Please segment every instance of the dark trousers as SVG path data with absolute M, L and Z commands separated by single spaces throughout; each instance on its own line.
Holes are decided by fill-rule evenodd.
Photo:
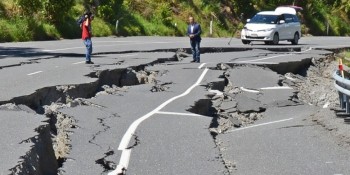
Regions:
M 193 61 L 198 62 L 200 62 L 200 41 L 194 40 L 190 40 L 192 53 L 193 55 Z

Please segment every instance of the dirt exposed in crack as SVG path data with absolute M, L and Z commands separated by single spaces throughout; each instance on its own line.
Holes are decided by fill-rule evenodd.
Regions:
M 213 100 L 215 110 L 218 111 L 218 126 L 215 128 L 211 128 L 211 131 L 220 134 L 230 130 L 234 128 L 247 126 L 252 124 L 256 121 L 264 117 L 262 115 L 265 110 L 265 108 L 261 106 L 257 106 L 256 110 L 252 109 L 245 111 L 240 111 L 237 107 L 237 103 L 235 95 L 240 94 L 239 90 L 238 92 L 237 90 L 237 94 L 233 95 L 234 94 L 227 95 L 229 94 L 224 94 L 220 96 L 216 96 L 211 100 Z
M 228 146 L 223 144 L 223 142 L 216 138 L 214 139 L 216 146 L 217 144 L 218 150 L 219 148 L 220 155 L 219 155 L 222 160 L 224 165 L 227 170 L 228 171 L 223 174 L 227 175 L 225 174 L 229 175 L 233 175 L 235 170 L 236 170 L 236 164 L 235 162 L 231 160 L 227 160 L 223 154 L 221 153 L 225 151 Z
M 187 109 L 187 111 L 201 115 L 206 116 L 211 116 L 212 120 L 208 129 L 213 139 L 213 141 L 217 148 L 219 152 L 219 154 L 217 158 L 218 159 L 224 164 L 225 169 L 223 172 L 224 175 L 230 175 L 232 171 L 232 170 L 235 166 L 234 163 L 225 160 L 221 153 L 224 148 L 220 146 L 221 142 L 219 141 L 218 141 L 216 136 L 218 135 L 217 129 L 220 125 L 218 115 L 217 116 L 218 111 L 213 107 L 213 105 L 212 101 L 210 97 L 212 95 L 207 95 L 209 96 L 205 99 L 201 99 L 195 102 L 193 106 L 192 105 L 190 109 Z
M 228 70 L 235 68 L 225 63 L 221 63 L 217 65 L 216 70 L 222 70 L 223 72 L 221 78 L 224 79 L 220 82 L 216 82 L 216 89 L 220 89 L 222 92 L 214 95 L 211 99 L 213 104 L 213 108 L 217 111 L 217 126 L 210 128 L 210 131 L 219 134 L 224 133 L 234 128 L 245 126 L 252 124 L 263 117 L 263 112 L 267 109 L 259 100 L 259 94 L 255 96 L 246 94 L 239 88 L 234 86 L 229 80 L 228 77 L 230 76 Z M 248 106 L 240 103 L 243 102 L 250 101 Z
M 55 156 L 53 149 L 50 145 L 53 145 L 51 138 L 50 129 L 51 128 L 49 124 L 45 122 L 44 123 L 45 119 L 41 119 L 43 123 L 36 125 L 39 127 L 33 128 L 37 134 L 32 137 L 22 140 L 18 144 L 22 145 L 26 145 L 31 148 L 25 154 L 20 157 L 17 163 L 13 168 L 9 169 L 10 174 L 57 174 L 58 163 Z M 9 104 L 5 104 L 0 106 L 0 110 L 7 111 L 24 112 L 32 114 L 35 114 L 35 112 L 26 106 L 22 105 Z
M 79 128 L 78 121 L 74 120 L 74 116 L 69 116 L 65 114 L 59 112 L 58 113 L 59 109 L 79 106 L 91 106 L 99 108 L 106 108 L 104 107 L 87 101 L 82 98 L 78 98 L 74 99 L 67 95 L 65 103 L 54 103 L 49 106 L 44 106 L 45 111 L 45 115 L 49 117 L 53 135 L 53 146 L 55 153 L 57 159 L 61 166 L 63 166 L 64 162 L 68 156 L 71 149 L 70 140 L 70 135 L 74 133 L 74 128 Z M 156 81 L 157 72 L 147 72 L 142 70 L 138 72 L 132 69 L 127 70 L 121 77 L 120 83 L 121 87 L 114 85 L 111 86 L 107 85 L 103 85 L 101 88 L 105 90 L 97 92 L 95 95 L 96 96 L 104 94 L 115 95 L 120 95 L 121 91 L 125 92 L 128 88 L 128 86 L 141 84 L 145 84 L 152 83 Z M 99 122 L 103 127 L 103 130 L 98 132 L 93 135 L 89 143 L 100 147 L 102 147 L 94 142 L 95 138 L 100 134 L 110 129 L 110 126 L 106 123 L 104 121 L 109 118 L 114 117 L 120 117 L 116 114 L 114 114 L 105 118 L 98 118 Z M 116 167 L 112 166 L 113 162 L 107 161 L 103 158 L 96 161 L 96 163 L 100 164 L 105 168 L 105 171 L 109 171 Z M 64 92 L 65 92 L 72 88 L 71 86 L 60 86 L 56 88 Z M 105 158 L 109 156 L 107 155 Z
M 80 105 L 86 105 L 98 107 L 102 107 L 85 101 L 79 98 L 90 98 L 102 94 L 121 95 L 117 92 L 128 90 L 126 86 L 149 83 L 155 83 L 156 92 L 167 90 L 167 83 L 164 83 L 157 87 L 155 78 L 159 72 L 148 72 L 144 70 L 146 65 L 139 65 L 141 66 L 123 69 L 107 70 L 91 73 L 87 76 L 98 79 L 97 81 L 92 83 L 79 85 L 72 85 L 49 87 L 37 90 L 36 92 L 28 96 L 15 98 L 10 101 L 19 104 L 23 104 L 30 107 L 40 114 L 44 114 L 50 118 L 51 133 L 53 134 L 53 146 L 55 155 L 59 164 L 62 165 L 66 160 L 71 148 L 70 141 L 70 136 L 73 132 L 71 131 L 79 127 L 78 122 L 74 120 L 74 116 L 69 116 L 58 112 L 58 109 L 65 107 L 74 107 Z M 115 166 L 113 162 L 109 162 L 106 158 L 115 153 L 112 151 L 108 151 L 103 158 L 96 160 L 96 163 L 101 164 L 106 171 L 115 169 Z M 234 163 L 225 160 L 221 154 L 219 159 L 222 159 L 224 164 L 228 171 L 224 174 L 230 174 L 231 170 L 235 167 Z M 203 108 L 193 112 L 197 112 L 200 114 L 207 114 L 208 111 L 201 113 L 204 109 L 202 104 L 206 104 L 208 100 L 199 100 L 194 106 L 193 110 L 200 106 Z M 215 83 L 209 86 L 217 86 L 213 89 L 224 89 L 221 85 L 227 84 L 226 79 L 223 82 Z M 218 117 L 215 117 L 209 129 L 214 128 L 219 126 Z M 228 49 L 207 49 L 207 52 L 219 52 L 232 51 Z M 219 149 L 222 149 L 219 141 L 217 141 L 214 134 L 213 135 L 214 140 Z M 109 125 L 104 124 L 103 119 L 99 119 L 101 124 L 108 130 Z M 187 56 L 183 54 L 178 54 L 176 60 L 177 60 Z M 256 116 L 250 117 L 241 115 L 242 117 L 249 118 L 256 118 Z M 139 142 L 136 136 L 135 141 L 136 146 Z M 1 102 L 1 104 L 8 103 L 6 102 Z M 216 134 L 219 132 L 210 132 Z M 161 60 L 165 62 L 169 60 Z M 216 111 L 216 109 L 209 112 Z M 98 134 L 96 132 L 95 138 Z M 91 143 L 93 143 L 93 137 Z M 155 64 L 155 62 L 150 64 Z M 207 105 L 212 106 L 212 104 Z
M 337 91 L 334 86 L 334 80 L 332 75 L 337 68 L 338 64 L 335 60 L 334 56 L 332 55 L 327 57 L 318 59 L 313 59 L 312 64 L 306 71 L 301 73 L 301 75 L 289 73 L 285 75 L 285 79 L 283 83 L 295 88 L 298 90 L 297 97 L 305 103 L 308 104 L 320 107 L 319 111 L 310 117 L 310 120 L 317 124 L 322 126 L 331 133 L 334 137 L 337 143 L 341 146 L 350 147 L 350 125 L 345 123 L 343 118 L 336 115 L 336 113 L 339 108 L 339 96 Z
M 295 74 L 289 73 L 285 74 L 285 78 L 282 83 L 290 86 L 297 89 L 297 94 L 298 98 L 304 102 L 304 103 L 326 108 L 339 106 L 338 94 L 333 84 L 334 82 L 332 75 L 337 68 L 337 64 L 332 56 L 327 57 L 318 59 L 312 59 L 312 63 L 310 67 L 306 70 L 300 74 Z
M 236 164 L 233 160 L 226 159 L 224 153 L 228 145 L 224 145 L 224 142 L 219 141 L 217 136 L 233 130 L 235 128 L 248 126 L 253 124 L 264 117 L 264 111 L 271 106 L 283 107 L 293 105 L 298 105 L 302 104 L 299 100 L 295 93 L 290 92 L 293 90 L 288 91 L 288 95 L 285 95 L 281 101 L 274 101 L 273 95 L 268 92 L 258 89 L 252 91 L 254 92 L 246 92 L 240 87 L 235 86 L 235 82 L 231 82 L 229 77 L 230 75 L 229 71 L 240 65 L 230 65 L 222 63 L 217 65 L 216 70 L 222 70 L 224 74 L 220 77 L 223 78 L 223 84 L 220 84 L 222 89 L 211 98 L 214 107 L 217 114 L 212 123 L 209 130 L 213 137 L 214 141 L 218 148 L 220 153 L 220 158 L 224 164 L 227 170 L 227 174 L 234 174 L 234 171 L 237 169 Z M 273 77 L 281 77 L 276 79 L 275 86 L 284 86 L 283 75 L 279 74 Z M 265 99 L 269 98 L 273 99 L 273 103 Z M 303 69 L 305 65 L 302 64 L 303 67 L 298 69 Z M 255 67 L 253 68 L 261 69 L 261 67 Z M 273 70 L 268 70 L 272 72 L 277 72 Z M 265 97 L 267 96 L 273 96 L 271 97 Z
M 58 112 L 59 109 L 64 107 L 54 104 L 46 107 L 46 116 L 51 119 L 49 121 L 51 126 L 51 130 L 53 143 L 53 147 L 55 155 L 57 160 L 63 160 L 68 156 L 71 149 L 70 139 L 70 135 L 73 134 L 73 129 L 78 128 L 77 123 L 73 116 L 69 116 L 65 114 Z
M 67 159 L 71 149 L 70 136 L 74 133 L 74 129 L 79 128 L 78 123 L 73 116 L 69 116 L 60 112 L 59 109 L 86 105 L 100 108 L 104 107 L 96 104 L 92 104 L 84 99 L 88 99 L 103 94 L 120 95 L 121 91 L 127 91 L 128 86 L 143 84 L 155 83 L 159 72 L 153 71 L 146 71 L 144 67 L 168 61 L 175 61 L 179 59 L 174 57 L 172 58 L 162 58 L 145 65 L 134 66 L 127 68 L 120 68 L 112 70 L 104 70 L 90 73 L 86 76 L 97 79 L 94 82 L 85 84 L 71 85 L 64 85 L 42 88 L 27 96 L 16 97 L 9 101 L 0 102 L 0 104 L 6 104 L 10 102 L 14 105 L 0 108 L 4 110 L 9 107 L 13 110 L 23 110 L 33 113 L 44 114 L 48 119 L 47 130 L 39 130 L 49 135 L 50 143 L 41 141 L 33 148 L 32 155 L 27 155 L 28 158 L 21 164 L 11 170 L 15 174 L 23 171 L 25 167 L 30 164 L 35 165 L 33 170 L 24 170 L 32 174 L 40 174 L 49 170 L 57 172 Z M 52 154 L 54 162 L 46 161 L 44 164 L 41 159 L 34 158 L 39 154 L 37 149 L 43 147 L 52 149 L 51 153 L 44 153 L 48 155 Z M 105 159 L 110 155 L 109 151 L 104 158 L 95 161 L 104 167 L 108 171 L 114 169 L 113 162 L 109 162 Z M 94 140 L 99 134 L 107 130 L 111 127 L 103 121 L 108 118 L 98 118 L 104 130 L 96 133 L 89 142 L 94 145 Z M 119 117 L 116 114 L 108 117 Z M 35 166 L 41 168 L 35 170 Z M 36 63 L 34 60 L 29 63 Z M 136 140 L 136 144 L 140 143 Z M 30 142 L 30 140 L 23 142 Z
M 169 85 L 173 84 L 173 82 L 169 82 L 161 83 L 157 81 L 155 81 L 154 86 L 153 85 L 150 91 L 153 92 L 160 92 L 167 91 L 167 90 L 171 88 L 167 85 Z

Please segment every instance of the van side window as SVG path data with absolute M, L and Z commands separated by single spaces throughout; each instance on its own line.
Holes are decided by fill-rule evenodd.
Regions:
M 296 22 L 300 22 L 297 16 L 295 15 L 293 15 L 293 21 Z
M 285 15 L 285 19 L 286 23 L 291 23 L 295 22 L 293 18 L 293 15 L 289 14 L 285 14 L 284 17 Z

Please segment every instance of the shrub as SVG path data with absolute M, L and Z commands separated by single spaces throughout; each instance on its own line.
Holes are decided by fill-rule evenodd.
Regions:
M 95 18 L 92 23 L 92 30 L 93 36 L 97 37 L 108 36 L 113 35 L 113 31 L 112 28 L 113 28 L 112 26 L 101 19 L 99 18 Z

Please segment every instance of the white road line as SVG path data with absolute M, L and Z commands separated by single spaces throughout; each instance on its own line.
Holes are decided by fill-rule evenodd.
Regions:
M 74 65 L 85 63 L 85 61 L 79 61 L 81 62 L 71 63 Z
M 310 47 L 310 48 L 304 51 L 299 52 L 299 53 L 303 53 L 313 50 L 313 47 Z
M 35 72 L 27 74 L 29 76 L 41 73 L 44 71 L 38 71 L 36 72 Z
M 43 50 L 41 51 L 48 52 L 61 51 L 68 50 L 77 49 L 81 49 L 86 47 L 72 47 L 70 48 L 64 48 L 60 49 L 48 50 Z
M 130 140 L 133 135 L 139 124 L 153 115 L 159 111 L 170 103 L 177 99 L 185 96 L 189 94 L 195 87 L 199 85 L 199 84 L 202 80 L 208 71 L 208 69 L 205 69 L 202 74 L 199 78 L 195 84 L 194 84 L 188 89 L 183 93 L 168 100 L 156 108 L 152 111 L 135 121 L 133 122 L 123 137 L 118 149 L 119 150 L 124 150 L 127 146 Z
M 117 175 L 124 171 L 125 170 L 126 170 L 129 164 L 131 153 L 132 150 L 130 149 L 126 149 L 122 151 L 122 153 L 120 161 L 118 166 L 117 167 L 117 171 L 118 171 Z M 118 169 L 119 167 L 119 171 Z
M 255 90 L 247 89 L 243 87 L 240 87 L 241 90 L 246 92 L 255 93 L 259 93 L 260 91 Z
M 279 55 L 268 57 L 263 58 L 259 59 L 251 60 L 247 60 L 247 62 L 253 62 L 265 60 L 276 58 L 280 57 L 289 56 L 293 54 L 282 54 L 284 55 Z
M 207 63 L 203 63 L 197 68 L 199 69 L 203 68 Z
M 190 116 L 201 117 L 202 115 L 195 114 L 191 113 L 184 113 L 170 112 L 158 111 L 156 114 L 172 115 L 186 116 Z
M 94 41 L 94 43 L 130 43 L 139 42 L 141 41 Z
M 237 129 L 231 130 L 225 133 L 230 133 L 242 130 L 253 128 L 257 127 L 262 126 L 273 124 L 292 120 L 295 118 L 290 118 L 288 119 L 281 120 L 270 122 L 264 123 L 256 125 L 254 125 L 250 126 Z
M 124 135 L 122 139 L 118 148 L 118 150 L 122 150 L 122 155 L 118 166 L 123 168 L 127 169 L 130 159 L 130 154 L 124 153 L 130 151 L 130 149 L 127 149 L 128 145 L 138 126 L 144 121 L 160 111 L 163 108 L 172 102 L 177 99 L 185 96 L 189 94 L 193 89 L 199 85 L 204 78 L 207 73 L 209 69 L 206 68 L 202 73 L 198 79 L 195 84 L 194 84 L 190 87 L 183 93 L 168 100 L 163 103 L 156 108 L 152 111 L 143 116 L 132 123 Z M 123 172 L 117 172 L 117 170 L 116 170 L 108 174 L 110 175 L 114 175 Z
M 291 53 L 292 54 L 285 54 L 279 55 L 268 57 L 258 59 L 243 61 L 240 62 L 245 63 L 253 63 L 251 62 L 257 63 L 257 61 L 261 61 L 275 58 L 288 56 L 295 55 L 295 53 Z M 299 52 L 295 52 L 298 53 L 304 53 L 312 50 L 313 49 L 311 46 L 310 48 L 304 51 Z M 259 63 L 263 63 L 265 62 L 261 62 Z
M 274 87 L 265 87 L 258 89 L 261 90 L 288 90 L 293 89 L 293 88 L 286 86 L 278 86 Z M 241 90 L 247 92 L 254 93 L 258 93 L 261 91 L 251 89 L 243 88 L 245 87 L 240 87 Z
M 293 89 L 293 88 L 286 86 L 278 86 L 274 87 L 269 87 L 259 88 L 262 90 L 286 90 Z
M 273 64 L 277 64 L 279 63 L 271 62 L 252 62 L 248 60 L 249 61 L 245 61 L 231 62 L 228 63 L 235 63 L 250 64 L 271 64 L 269 65 Z
M 223 95 L 223 92 L 222 92 L 218 90 L 211 90 L 213 89 L 210 90 L 207 92 L 214 93 L 219 96 Z
M 115 44 L 103 45 L 99 45 L 93 46 L 94 48 L 107 47 L 117 46 L 130 45 L 141 45 L 158 44 L 162 44 L 173 43 L 177 43 L 175 42 L 139 42 L 141 43 L 136 43 L 120 44 Z M 79 49 L 83 49 L 86 47 L 68 47 L 70 48 L 65 48 L 50 50 L 43 50 L 41 51 L 48 52 L 63 51 L 68 50 Z
M 296 81 L 297 80 L 289 76 L 285 75 L 286 78 L 292 81 Z

